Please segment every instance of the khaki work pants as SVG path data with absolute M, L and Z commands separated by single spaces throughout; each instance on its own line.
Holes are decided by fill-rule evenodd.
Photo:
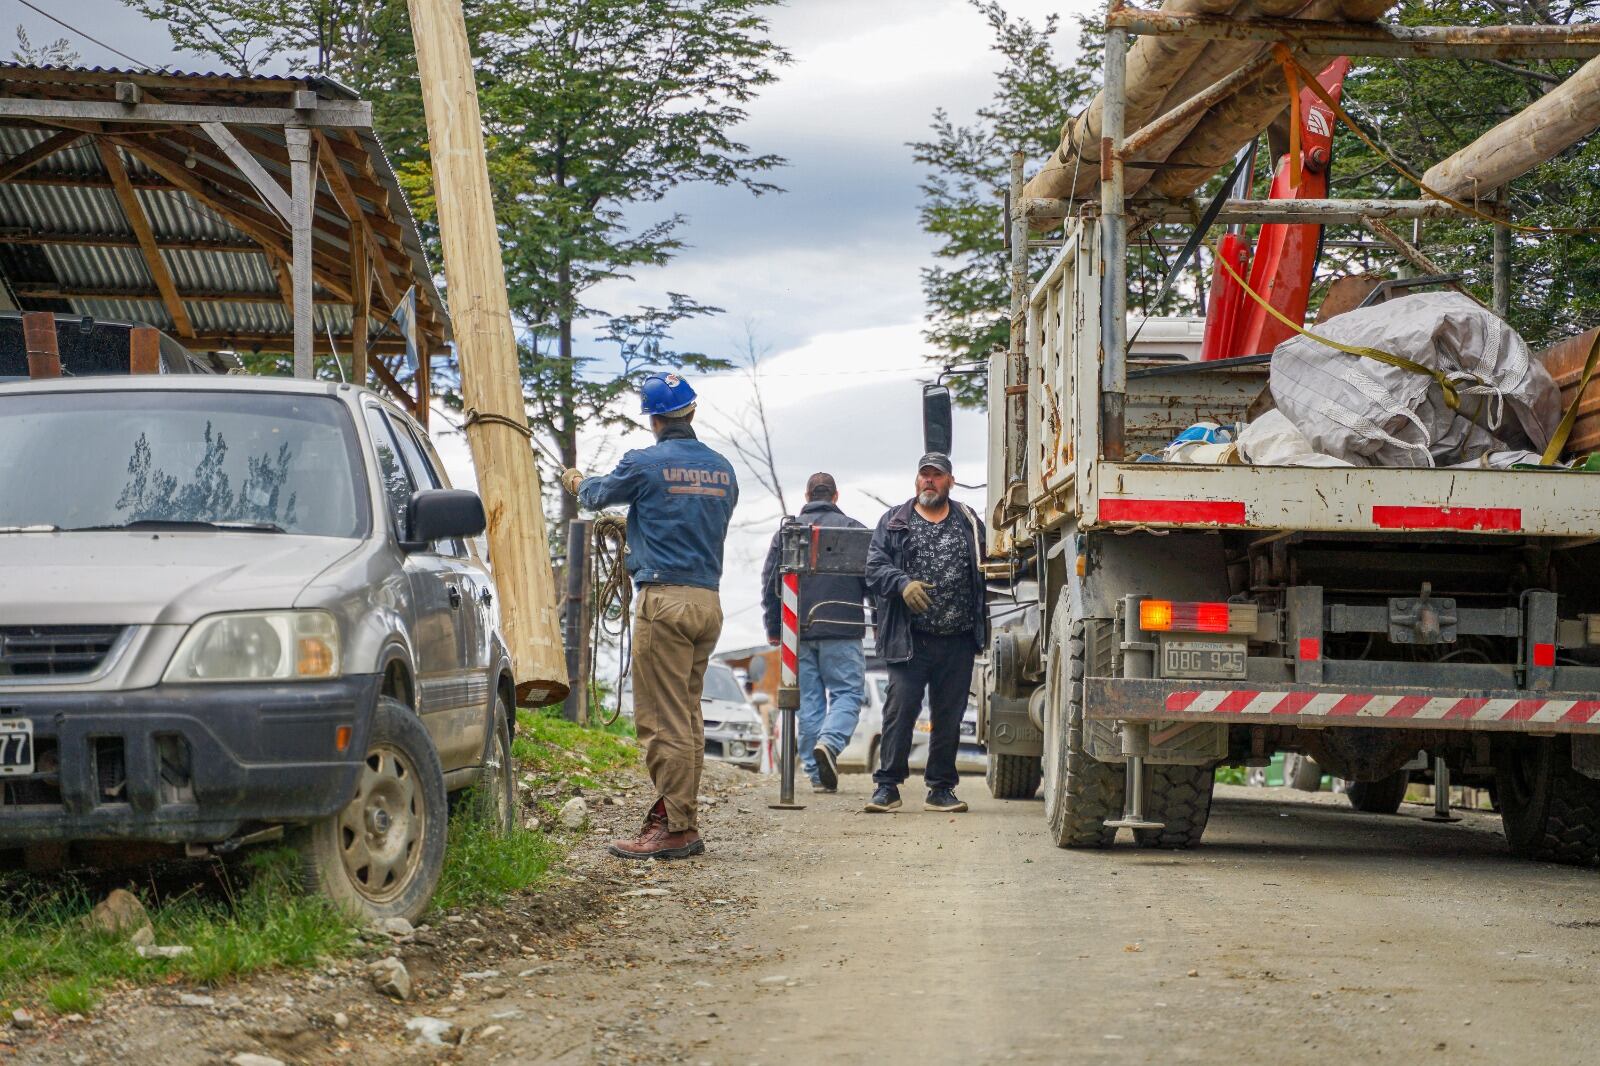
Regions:
M 697 828 L 697 798 L 704 760 L 704 728 L 701 706 L 702 687 L 708 661 L 720 635 L 723 620 L 719 596 L 715 590 L 690 586 L 652 584 L 643 586 L 635 613 L 633 635 L 634 712 L 637 735 L 644 748 L 646 766 L 659 798 L 665 802 L 670 832 Z

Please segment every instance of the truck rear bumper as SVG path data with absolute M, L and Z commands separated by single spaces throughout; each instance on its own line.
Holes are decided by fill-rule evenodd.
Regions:
M 245 824 L 305 821 L 333 814 L 354 794 L 380 681 L 379 675 L 358 675 L 325 682 L 165 685 L 129 692 L 0 692 L 0 718 L 32 720 L 36 763 L 33 774 L 0 777 L 0 848 L 32 843 L 101 840 L 214 843 L 236 835 Z M 342 752 L 337 744 L 341 727 L 349 729 Z
M 1103 720 L 1197 722 L 1216 724 L 1250 724 L 1328 728 L 1347 726 L 1437 730 L 1485 730 L 1542 734 L 1600 734 L 1600 699 L 1593 694 L 1544 691 L 1456 691 L 1446 695 L 1416 689 L 1283 684 L 1260 684 L 1177 680 L 1092 678 L 1085 680 L 1085 717 Z

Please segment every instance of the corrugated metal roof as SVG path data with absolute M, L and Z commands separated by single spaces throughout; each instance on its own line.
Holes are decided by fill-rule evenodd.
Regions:
M 195 127 L 142 128 L 118 151 L 179 296 L 206 297 L 182 300 L 199 340 L 194 347 L 216 347 L 229 337 L 277 351 L 291 343 L 292 325 L 269 257 L 246 230 L 224 215 L 231 210 L 282 237 L 281 247 L 288 248 L 287 228 L 250 188 L 243 174 Z M 40 160 L 0 185 L 0 275 L 21 307 L 175 327 L 91 136 Z M 0 62 L 0 96 L 75 99 L 113 90 L 116 81 L 133 80 L 165 102 L 254 102 L 268 99 L 262 95 L 309 89 L 330 100 L 356 100 L 351 90 L 327 78 L 132 71 L 116 68 L 25 67 Z M 441 351 L 449 329 L 412 214 L 381 144 L 370 129 L 358 129 L 340 152 L 362 151 L 370 171 L 339 164 L 354 187 L 363 214 L 404 279 L 434 310 L 430 347 Z M 353 315 L 348 305 L 328 303 L 334 289 L 347 289 L 350 252 L 345 219 L 325 178 L 319 174 L 315 245 L 320 261 L 315 318 L 320 344 L 331 327 L 339 350 L 347 352 Z M 287 155 L 278 127 L 235 127 L 235 134 L 258 143 L 257 160 L 288 189 Z M 0 159 L 12 159 L 59 133 L 58 129 L 0 125 Z M 179 161 L 217 201 L 213 206 L 175 183 Z M 138 151 L 157 151 L 171 161 L 171 180 L 138 156 Z M 376 285 L 374 319 L 387 317 Z M 249 300 L 219 299 L 232 292 L 258 298 Z

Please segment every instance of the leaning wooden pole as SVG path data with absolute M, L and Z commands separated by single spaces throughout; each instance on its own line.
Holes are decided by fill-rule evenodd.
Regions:
M 488 175 L 478 99 L 460 0 L 408 0 L 426 116 L 448 295 L 467 415 L 467 435 L 488 517 L 490 559 L 501 601 L 501 622 L 514 662 L 520 699 L 542 705 L 564 699 L 568 687 L 539 478 L 526 427 L 527 420 Z

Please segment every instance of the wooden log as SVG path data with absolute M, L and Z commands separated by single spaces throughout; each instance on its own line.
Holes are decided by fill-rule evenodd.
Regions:
M 445 270 L 468 418 L 466 430 L 488 519 L 490 559 L 502 605 L 502 625 L 514 662 L 519 698 L 538 705 L 564 699 L 568 685 L 538 473 L 528 435 L 518 430 L 527 420 L 485 154 L 480 109 L 460 0 L 408 0 L 425 110 Z
M 155 374 L 160 372 L 160 335 L 157 329 L 147 326 L 137 326 L 130 331 L 130 373 L 135 375 L 144 374 Z
M 1482 134 L 1479 138 L 1425 171 L 1423 183 L 1445 196 L 1461 200 L 1493 199 L 1497 188 L 1544 163 L 1600 127 L 1600 56 L 1584 64 L 1562 83 L 1519 112 Z
M 21 317 L 30 378 L 39 379 L 62 377 L 55 318 L 53 312 L 23 312 Z

